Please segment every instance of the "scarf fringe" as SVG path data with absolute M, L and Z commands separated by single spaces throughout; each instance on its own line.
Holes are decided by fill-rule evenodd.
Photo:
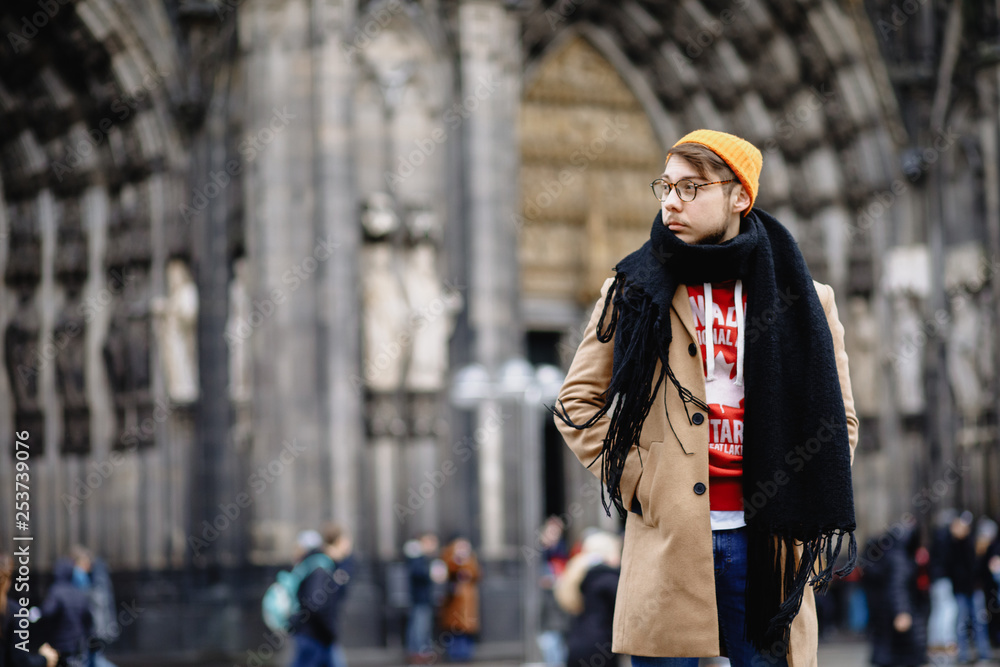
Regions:
M 854 533 L 840 530 L 825 532 L 814 539 L 802 542 L 791 537 L 774 536 L 760 530 L 748 528 L 748 569 L 747 573 L 745 629 L 746 637 L 759 651 L 776 655 L 787 655 L 792 622 L 799 611 L 807 583 L 818 593 L 825 593 L 834 576 L 844 576 L 854 569 L 857 557 L 857 545 Z M 839 569 L 834 569 L 845 537 L 849 537 L 847 563 Z M 795 544 L 802 544 L 802 554 L 796 567 Z
M 606 512 L 610 517 L 612 505 L 623 520 L 627 514 L 625 500 L 621 496 L 620 483 L 627 457 L 633 446 L 637 446 L 642 428 L 656 395 L 669 369 L 666 352 L 670 340 L 662 340 L 659 309 L 651 300 L 636 290 L 626 292 L 624 274 L 618 273 L 609 288 L 596 330 L 597 339 L 602 343 L 609 343 L 624 321 L 620 316 L 625 309 L 634 310 L 637 316 L 628 318 L 629 326 L 621 332 L 620 341 L 627 341 L 627 347 L 621 350 L 615 348 L 616 368 L 604 396 L 605 404 L 585 422 L 578 424 L 571 419 L 561 401 L 553 414 L 566 424 L 578 430 L 590 428 L 613 407 L 607 434 L 600 454 L 588 464 L 588 468 L 600 459 L 602 468 L 602 503 Z M 654 377 L 657 358 L 661 361 L 662 367 L 654 383 Z

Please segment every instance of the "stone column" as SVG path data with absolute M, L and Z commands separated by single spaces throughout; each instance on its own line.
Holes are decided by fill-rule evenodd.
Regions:
M 313 181 L 316 200 L 315 227 L 330 246 L 331 258 L 324 264 L 317 291 L 317 308 L 323 371 L 326 380 L 323 399 L 323 446 L 329 450 L 328 471 L 332 489 L 329 506 L 323 512 L 343 525 L 363 543 L 368 540 L 357 532 L 372 522 L 359 516 L 358 487 L 361 448 L 364 443 L 362 385 L 356 380 L 360 374 L 361 343 L 360 338 L 361 307 L 358 286 L 360 282 L 358 258 L 361 245 L 361 233 L 354 175 L 352 108 L 354 103 L 355 75 L 353 60 L 345 54 L 341 44 L 348 41 L 347 30 L 354 20 L 355 2 L 312 0 L 312 31 L 314 167 Z
M 519 86 L 514 75 L 520 51 L 514 20 L 499 1 L 473 0 L 461 4 L 458 17 L 461 66 L 461 105 L 467 116 L 464 125 L 465 194 L 463 211 L 466 222 L 469 287 L 469 326 L 473 339 L 473 358 L 495 374 L 503 361 L 520 351 L 522 335 L 517 309 L 518 276 L 514 217 L 517 195 L 519 149 L 516 139 L 516 111 L 519 100 Z M 489 402 L 480 408 L 476 419 L 477 433 L 485 434 L 479 452 L 481 551 L 487 559 L 504 553 L 505 519 L 503 465 L 503 443 L 510 439 L 490 421 L 490 415 L 498 414 L 498 406 Z

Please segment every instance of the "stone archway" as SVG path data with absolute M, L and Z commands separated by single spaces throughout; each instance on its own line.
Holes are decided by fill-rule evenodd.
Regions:
M 190 256 L 190 231 L 170 202 L 180 201 L 187 160 L 173 112 L 183 74 L 170 17 L 155 2 L 141 12 L 113 0 L 76 3 L 7 2 L 0 14 L 5 39 L 0 47 L 0 212 L 0 331 L 5 333 L 6 366 L 0 386 L 0 413 L 4 423 L 29 427 L 34 449 L 33 497 L 39 532 L 37 562 L 44 568 L 76 542 L 87 542 L 118 567 L 162 567 L 182 564 L 189 507 L 184 488 L 172 489 L 171 471 L 187 471 L 190 434 L 180 437 L 168 448 L 158 434 L 157 408 L 166 399 L 156 387 L 159 376 L 153 298 L 166 292 L 164 273 L 167 256 Z M 2 467 L 0 480 L 12 488 L 11 466 Z M 0 447 L 7 457 L 11 429 L 5 428 Z M 15 350 L 12 340 L 26 337 L 32 345 Z M 32 377 L 28 392 L 19 382 Z

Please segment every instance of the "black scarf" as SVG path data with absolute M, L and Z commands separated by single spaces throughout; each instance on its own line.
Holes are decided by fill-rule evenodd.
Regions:
M 745 319 L 743 496 L 749 540 L 746 603 L 746 636 L 760 651 L 786 652 L 791 622 L 798 612 L 807 582 L 823 593 L 831 580 L 844 537 L 849 539 L 847 565 L 835 574 L 850 573 L 856 559 L 855 525 L 848 433 L 831 332 L 806 264 L 793 237 L 782 224 L 765 212 L 755 208 L 741 220 L 740 235 L 719 245 L 690 245 L 683 242 L 656 217 L 649 242 L 619 262 L 596 331 L 602 343 L 614 342 L 613 371 L 603 407 L 584 424 L 574 424 L 561 406 L 555 411 L 562 421 L 578 429 L 590 428 L 610 410 L 611 418 L 602 453 L 602 474 L 611 502 L 601 495 L 608 513 L 612 503 L 623 518 L 626 514 L 619 486 L 628 452 L 639 443 L 640 431 L 663 379 L 668 377 L 687 407 L 689 402 L 707 413 L 708 406 L 677 381 L 667 361 L 671 339 L 670 307 L 678 285 L 742 279 L 748 299 Z M 802 558 L 796 568 L 793 545 L 803 545 Z M 660 373 L 655 374 L 656 361 L 662 362 Z

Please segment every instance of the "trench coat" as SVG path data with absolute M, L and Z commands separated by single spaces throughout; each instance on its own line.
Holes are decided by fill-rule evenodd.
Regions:
M 443 630 L 456 633 L 469 634 L 478 634 L 480 627 L 478 582 L 480 578 L 480 568 L 475 553 L 467 559 L 459 560 L 454 553 L 454 543 L 443 549 L 441 557 L 448 567 L 450 592 L 443 603 L 440 613 L 440 624 Z
M 669 381 L 662 382 L 641 431 L 638 446 L 628 453 L 620 484 L 622 500 L 627 508 L 635 497 L 643 513 L 627 512 L 620 583 L 615 608 L 612 651 L 622 654 L 670 657 L 713 657 L 721 655 L 715 585 L 709 495 L 700 485 L 708 486 L 708 419 L 698 426 L 688 421 L 681 399 Z M 596 337 L 596 328 L 612 279 L 606 280 L 558 398 L 575 424 L 585 422 L 604 403 L 602 395 L 612 375 L 613 341 L 603 345 Z M 670 364 L 679 382 L 704 402 L 706 396 L 704 366 L 686 286 L 677 286 L 670 314 L 673 337 L 668 353 Z M 816 282 L 815 288 L 828 318 L 844 402 L 852 463 L 858 432 L 844 343 L 844 330 L 839 320 L 832 287 Z M 788 657 L 790 667 L 817 666 L 817 621 L 813 591 L 808 585 L 800 609 L 791 626 Z M 609 416 L 591 428 L 578 431 L 555 419 L 566 442 L 578 459 L 600 478 L 600 456 Z

